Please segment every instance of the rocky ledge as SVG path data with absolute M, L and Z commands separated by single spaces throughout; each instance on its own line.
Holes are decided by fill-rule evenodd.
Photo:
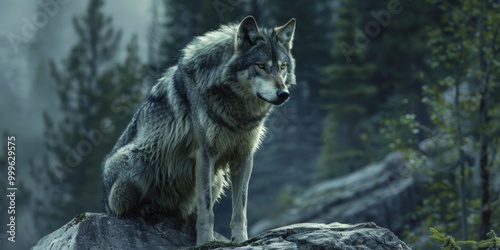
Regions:
M 106 214 L 92 213 L 85 213 L 77 216 L 64 226 L 41 239 L 32 249 L 54 250 L 59 249 L 198 249 L 310 249 L 337 249 L 341 250 L 350 249 L 410 249 L 406 244 L 398 239 L 392 232 L 373 223 L 363 223 L 354 225 L 337 223 L 326 224 L 312 223 L 304 223 L 291 225 L 267 231 L 239 244 L 230 243 L 223 237 L 217 234 L 218 241 L 195 247 L 196 233 L 194 227 L 181 220 L 173 218 L 163 218 L 153 222 L 136 217 L 126 218 L 118 218 Z
M 412 173 L 405 161 L 403 155 L 397 152 L 392 152 L 381 162 L 369 165 L 355 172 L 339 178 L 323 182 L 311 187 L 296 198 L 294 204 L 276 216 L 262 219 L 253 224 L 249 231 L 250 234 L 254 234 L 282 226 L 305 222 L 317 222 L 334 221 L 353 224 L 372 221 L 381 226 L 389 229 L 397 235 L 401 235 L 408 222 L 408 218 L 414 213 L 422 197 L 422 193 L 417 185 Z

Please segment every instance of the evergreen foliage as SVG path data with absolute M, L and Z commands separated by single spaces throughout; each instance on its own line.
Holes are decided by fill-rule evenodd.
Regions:
M 414 219 L 421 224 L 420 229 L 410 229 L 408 241 L 415 241 L 428 226 L 433 225 L 440 230 L 456 233 L 460 232 L 461 237 L 467 239 L 478 239 L 497 226 L 498 211 L 491 204 L 498 201 L 498 197 L 490 195 L 495 188 L 492 184 L 493 178 L 491 174 L 498 165 L 498 138 L 500 127 L 491 117 L 498 115 L 498 94 L 493 92 L 495 81 L 498 77 L 498 43 L 499 18 L 498 5 L 491 1 L 427 1 L 428 6 L 435 11 L 434 16 L 439 16 L 426 29 L 427 45 L 431 50 L 431 54 L 428 58 L 429 69 L 419 73 L 421 78 L 426 84 L 422 86 L 422 102 L 427 108 L 429 124 L 423 124 L 422 120 L 415 119 L 415 112 L 400 117 L 398 122 L 386 122 L 389 137 L 393 138 L 393 148 L 405 151 L 413 170 L 427 175 L 420 183 L 427 188 L 425 198 Z M 431 168 L 427 166 L 440 166 Z
M 180 51 L 191 41 L 194 36 L 199 35 L 197 33 L 200 22 L 200 16 L 201 6 L 200 1 L 192 0 L 181 1 L 175 0 L 163 0 L 162 2 L 165 13 L 163 14 L 162 23 L 163 32 L 161 33 L 163 37 L 160 43 L 160 52 L 159 50 L 160 59 L 159 64 L 164 70 L 169 67 L 176 64 L 180 55 Z
M 451 236 L 444 235 L 434 228 L 430 228 L 432 235 L 428 237 L 442 243 L 442 250 L 461 250 L 460 246 L 465 245 L 471 246 L 475 249 L 495 250 L 500 249 L 500 239 L 492 229 L 487 235 L 489 238 L 478 242 L 470 240 L 466 241 L 457 241 Z
M 245 16 L 245 3 L 236 1 L 204 1 L 202 2 L 194 0 L 181 1 L 177 0 L 161 0 L 161 4 L 164 11 L 158 18 L 160 25 L 160 31 L 154 31 L 161 35 L 159 48 L 155 55 L 160 57 L 158 64 L 163 70 L 177 63 L 181 50 L 196 36 L 203 35 L 205 32 L 218 29 L 221 24 L 226 24 L 232 22 L 236 22 Z M 151 29 L 157 29 L 156 23 L 153 23 Z M 156 49 L 151 49 L 151 51 L 156 51 Z
M 323 178 L 329 178 L 345 174 L 361 167 L 373 160 L 372 147 L 366 143 L 373 131 L 370 131 L 370 118 L 376 110 L 375 102 L 377 88 L 373 84 L 367 81 L 376 67 L 365 60 L 366 48 L 353 43 L 362 36 L 360 28 L 362 15 L 360 11 L 358 1 L 352 1 L 340 0 L 337 9 L 337 15 L 334 20 L 333 27 L 334 27 L 333 36 L 334 46 L 331 51 L 332 65 L 325 67 L 326 79 L 321 92 L 324 96 L 327 113 L 326 123 L 323 134 L 324 142 L 319 160 L 320 168 L 317 174 Z
M 112 148 L 118 137 L 128 123 L 133 112 L 130 108 L 137 104 L 135 99 L 121 100 L 122 95 L 132 94 L 132 87 L 140 80 L 142 67 L 139 61 L 138 54 L 137 39 L 133 38 L 127 49 L 127 56 L 124 62 L 117 66 L 117 60 L 121 31 L 117 31 L 112 25 L 112 19 L 103 13 L 104 0 L 91 0 L 84 16 L 73 18 L 73 24 L 79 40 L 67 58 L 62 61 L 62 69 L 55 62 L 51 61 L 51 70 L 53 79 L 56 83 L 60 104 L 57 112 L 51 111 L 44 114 L 46 129 L 47 146 L 52 157 L 44 162 L 44 166 L 50 166 L 49 176 L 44 178 L 52 180 L 53 187 L 58 189 L 60 193 L 58 197 L 59 217 L 63 217 L 61 224 L 76 214 L 85 211 L 97 212 L 102 211 L 101 165 L 105 155 Z M 40 167 L 38 163 L 31 166 L 34 170 Z

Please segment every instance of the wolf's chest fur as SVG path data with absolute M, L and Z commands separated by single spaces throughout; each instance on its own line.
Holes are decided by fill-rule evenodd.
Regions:
M 227 96 L 221 99 L 216 100 L 212 98 L 206 99 L 202 109 L 190 111 L 191 116 L 179 116 L 175 117 L 163 116 L 160 127 L 154 130 L 158 131 L 156 138 L 149 138 L 156 143 L 144 142 L 148 145 L 156 145 L 148 149 L 152 155 L 156 155 L 160 157 L 151 157 L 158 160 L 153 163 L 155 168 L 164 168 L 166 172 L 173 168 L 178 173 L 187 173 L 195 166 L 186 166 L 195 163 L 196 154 L 202 146 L 208 144 L 210 150 L 214 157 L 216 170 L 243 155 L 251 154 L 256 150 L 265 132 L 264 121 L 269 111 L 269 107 L 262 108 L 256 112 L 249 112 L 247 107 L 240 102 L 236 102 Z M 145 126 L 144 130 L 152 130 Z
M 205 138 L 212 148 L 215 156 L 219 156 L 223 159 L 230 158 L 236 154 L 250 154 L 254 152 L 260 143 L 262 137 L 265 132 L 264 121 L 270 110 L 270 105 L 259 100 L 255 103 L 236 97 L 226 86 L 218 86 L 220 87 L 210 89 L 202 99 L 205 103 L 203 111 L 198 113 L 198 120 L 205 129 L 202 133 L 208 138 Z

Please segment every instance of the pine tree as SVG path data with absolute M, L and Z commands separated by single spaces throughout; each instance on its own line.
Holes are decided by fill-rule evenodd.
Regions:
M 196 34 L 198 29 L 201 6 L 200 2 L 195 0 L 180 1 L 176 0 L 163 0 L 163 5 L 165 12 L 162 18 L 163 22 L 162 26 L 164 38 L 161 42 L 160 49 L 160 65 L 165 69 L 176 64 L 180 55 L 180 51 L 189 43 Z
M 123 131 L 128 124 L 131 118 L 150 91 L 152 86 L 155 82 L 151 81 L 150 76 L 146 74 L 145 66 L 142 63 L 139 54 L 139 47 L 137 39 L 137 35 L 133 35 L 126 47 L 127 55 L 123 62 L 113 67 L 113 70 L 104 75 L 112 83 L 105 86 L 107 88 L 104 93 L 114 93 L 111 95 L 101 96 L 102 100 L 109 108 L 102 110 L 101 115 L 104 117 L 112 117 L 117 120 L 113 122 L 116 126 L 112 137 L 118 137 Z
M 147 60 L 148 66 L 153 73 L 153 77 L 156 78 L 161 74 L 165 66 L 160 64 L 165 60 L 161 53 L 161 47 L 165 34 L 163 27 L 162 29 L 163 16 L 160 14 L 162 10 L 162 0 L 153 0 L 151 10 L 151 18 L 150 23 L 148 27 L 147 42 L 148 58 Z
M 163 8 L 166 12 L 158 19 L 162 20 L 162 25 L 160 33 L 164 36 L 161 42 L 159 51 L 160 57 L 160 66 L 164 69 L 177 63 L 181 50 L 196 36 L 202 35 L 208 31 L 218 29 L 221 24 L 227 24 L 242 19 L 245 15 L 246 3 L 237 1 L 229 1 L 221 0 L 200 2 L 195 0 L 182 1 L 176 0 L 162 0 Z
M 387 6 L 387 2 L 379 2 L 371 1 L 364 3 L 365 14 L 363 19 L 364 29 L 371 22 L 375 21 L 380 29 L 374 36 L 369 37 L 370 41 L 366 56 L 367 60 L 375 65 L 375 69 L 369 80 L 377 85 L 377 102 L 380 103 L 379 108 L 384 119 L 393 119 L 409 113 L 415 114 L 417 120 L 427 125 L 429 124 L 425 106 L 420 101 L 422 97 L 421 89 L 423 82 L 419 76 L 419 72 L 428 71 L 428 67 L 425 62 L 430 54 L 430 50 L 426 45 L 425 27 L 432 23 L 434 11 L 427 5 L 411 2 L 403 2 L 392 15 Z M 389 149 L 385 140 L 378 145 Z
M 317 174 L 319 178 L 326 178 L 341 175 L 363 166 L 373 160 L 373 149 L 367 140 L 375 133 L 371 129 L 369 118 L 377 111 L 376 93 L 377 89 L 374 83 L 368 81 L 369 77 L 373 72 L 374 65 L 367 63 L 365 58 L 366 48 L 363 43 L 364 35 L 359 28 L 361 20 L 358 1 L 340 1 L 337 7 L 337 16 L 334 21 L 334 31 L 333 36 L 334 46 L 331 52 L 332 64 L 326 68 L 327 80 L 323 84 L 322 94 L 324 95 L 325 105 L 327 112 L 327 118 L 323 136 L 324 142 L 319 162 L 320 168 Z
M 463 238 L 468 239 L 469 203 L 479 200 L 479 211 L 473 211 L 479 219 L 479 231 L 472 233 L 483 239 L 492 227 L 493 216 L 491 175 L 494 166 L 498 165 L 498 160 L 495 156 L 498 151 L 500 125 L 491 118 L 497 115 L 500 109 L 498 102 L 500 96 L 493 92 L 495 80 L 499 76 L 500 66 L 499 60 L 500 54 L 499 38 L 500 28 L 500 18 L 498 1 L 486 0 L 469 2 L 461 1 L 451 3 L 444 1 L 427 1 L 441 11 L 441 18 L 436 26 L 429 30 L 429 38 L 428 43 L 432 48 L 433 56 L 430 61 L 433 68 L 442 72 L 438 81 L 432 82 L 425 86 L 424 91 L 426 95 L 425 102 L 429 107 L 431 118 L 441 137 L 448 138 L 446 146 L 454 152 L 454 163 L 450 166 L 455 176 L 459 192 L 457 196 L 461 211 L 461 232 Z M 480 185 L 477 193 L 480 198 L 471 197 L 474 193 L 466 192 L 474 187 L 469 179 L 470 167 L 465 150 L 467 139 L 478 148 L 478 163 Z M 448 98 L 438 90 L 444 90 L 452 93 L 452 98 Z
M 324 86 L 326 109 L 329 110 L 324 137 L 326 141 L 320 159 L 320 178 L 330 171 L 332 164 L 341 165 L 345 163 L 350 166 L 331 169 L 342 174 L 368 163 L 381 160 L 389 151 L 397 149 L 392 142 L 392 133 L 400 130 L 391 131 L 390 140 L 384 136 L 388 124 L 397 124 L 402 116 L 409 114 L 417 114 L 417 120 L 426 125 L 425 108 L 420 101 L 422 96 L 419 90 L 423 84 L 417 73 L 427 69 L 424 62 L 429 51 L 425 45 L 424 32 L 428 18 L 423 15 L 428 12 L 427 6 L 409 3 L 401 4 L 397 13 L 388 11 L 387 2 L 352 2 L 347 5 L 343 1 L 335 8 L 338 12 L 334 26 L 334 43 L 337 47 L 332 52 L 332 66 L 327 67 L 326 72 L 331 76 Z
M 490 196 L 493 190 L 492 179 L 492 172 L 497 171 L 500 125 L 493 117 L 498 116 L 500 108 L 498 104 L 500 96 L 493 91 L 500 67 L 498 60 L 500 52 L 499 39 L 500 27 L 499 23 L 500 17 L 497 1 L 452 1 L 430 0 L 426 2 L 435 10 L 436 21 L 427 28 L 427 44 L 431 51 L 428 61 L 432 69 L 421 74 L 426 83 L 422 88 L 422 103 L 426 105 L 431 126 L 423 126 L 417 121 L 409 121 L 410 129 L 422 129 L 427 137 L 423 146 L 408 149 L 401 137 L 395 146 L 408 152 L 409 160 L 414 163 L 412 168 L 422 171 L 430 178 L 422 181 L 426 189 L 426 198 L 423 206 L 418 209 L 416 220 L 421 222 L 421 229 L 411 229 L 410 237 L 420 237 L 419 232 L 427 232 L 430 225 L 447 233 L 457 235 L 464 240 L 485 238 L 488 231 L 498 225 L 499 211 L 491 205 L 498 201 L 498 196 Z M 432 169 L 426 166 L 429 161 L 434 163 Z
M 72 49 L 70 55 L 62 62 L 63 70 L 55 62 L 51 62 L 52 76 L 57 85 L 57 89 L 60 103 L 60 110 L 45 113 L 47 146 L 53 157 L 49 164 L 51 168 L 57 168 L 56 172 L 60 189 L 64 191 L 63 197 L 69 197 L 61 202 L 63 207 L 59 212 L 65 215 L 65 221 L 77 213 L 89 211 L 102 211 L 102 203 L 101 165 L 104 157 L 111 149 L 133 113 L 133 108 L 136 104 L 135 99 L 130 97 L 126 98 L 128 94 L 132 94 L 132 87 L 137 84 L 141 76 L 142 67 L 137 56 L 137 40 L 133 38 L 128 48 L 128 56 L 124 63 L 118 67 L 116 58 L 122 33 L 113 28 L 111 18 L 105 15 L 102 10 L 104 4 L 104 0 L 91 0 L 84 15 L 73 19 L 73 24 L 79 40 Z
M 449 146 L 456 152 L 454 170 L 456 171 L 457 185 L 460 191 L 460 195 L 462 238 L 468 238 L 468 200 L 469 194 L 465 191 L 470 190 L 468 173 L 470 168 L 464 148 L 468 137 L 479 150 L 479 175 L 480 183 L 478 195 L 480 200 L 479 223 L 479 231 L 473 234 L 484 238 L 491 228 L 493 210 L 491 205 L 492 201 L 490 195 L 492 188 L 490 181 L 492 168 L 498 164 L 495 158 L 500 130 L 498 123 L 491 120 L 492 114 L 497 114 L 499 109 L 498 102 L 499 95 L 492 92 L 495 80 L 499 75 L 500 64 L 499 60 L 500 48 L 499 43 L 500 23 L 499 7 L 496 1 L 485 0 L 483 1 L 464 1 L 456 3 L 448 3 L 444 1 L 428 1 L 442 11 L 442 19 L 437 27 L 429 30 L 429 45 L 433 46 L 432 65 L 446 72 L 439 81 L 426 87 L 425 91 L 428 97 L 426 101 L 434 117 L 433 121 L 438 129 L 451 138 Z M 452 91 L 453 97 L 451 101 L 445 101 L 443 96 L 435 91 L 439 90 Z M 445 122 L 446 119 L 452 119 L 454 123 Z
M 208 31 L 218 29 L 221 24 L 227 24 L 236 22 L 244 17 L 243 7 L 246 3 L 240 2 L 225 1 L 219 0 L 214 1 L 204 1 L 200 13 L 200 21 L 196 29 L 196 34 L 201 35 Z

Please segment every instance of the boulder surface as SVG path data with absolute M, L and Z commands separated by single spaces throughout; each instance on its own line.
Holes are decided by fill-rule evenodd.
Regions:
M 175 218 L 163 218 L 152 223 L 138 217 L 124 218 L 117 218 L 111 215 L 95 213 L 86 213 L 79 215 L 59 229 L 41 239 L 32 249 L 36 250 L 75 249 L 196 249 L 328 249 L 410 249 L 405 243 L 401 241 L 388 229 L 382 228 L 371 222 L 352 225 L 337 223 L 326 224 L 314 223 L 304 223 L 292 225 L 270 230 L 260 234 L 244 242 L 236 244 L 230 243 L 223 237 L 217 234 L 216 237 L 218 241 L 195 247 L 196 232 L 193 226 L 186 222 Z
M 372 221 L 381 226 L 389 229 L 397 235 L 401 235 L 409 217 L 414 213 L 422 195 L 411 170 L 406 163 L 402 154 L 395 152 L 390 154 L 381 162 L 369 165 L 357 171 L 342 177 L 320 183 L 311 187 L 296 198 L 294 204 L 277 216 L 262 219 L 253 224 L 248 233 L 253 235 L 274 228 L 292 224 L 307 222 L 323 222 L 332 221 L 353 224 Z

